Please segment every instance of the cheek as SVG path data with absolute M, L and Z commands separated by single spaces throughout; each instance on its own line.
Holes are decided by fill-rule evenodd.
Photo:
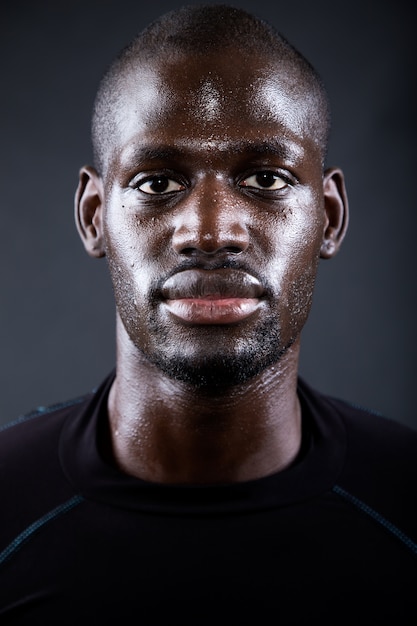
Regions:
M 106 256 L 112 283 L 117 308 L 125 324 L 134 319 L 137 305 L 140 298 L 138 287 L 142 282 L 137 280 L 139 260 L 138 252 L 142 245 L 138 237 L 138 230 L 135 225 L 134 215 L 127 215 L 123 203 L 117 203 L 113 202 L 106 212 L 104 223 L 104 240 Z
M 152 307 L 152 293 L 161 276 L 167 247 L 166 234 L 162 220 L 140 216 L 134 207 L 122 202 L 113 201 L 106 213 L 104 225 L 104 238 L 106 254 L 117 309 L 125 327 L 131 337 L 136 337 L 135 341 L 146 342 L 145 334 L 146 322 L 153 314 Z
M 321 229 L 312 225 L 304 234 L 303 245 L 299 248 L 290 272 L 288 303 L 288 310 L 292 312 L 288 321 L 294 332 L 300 332 L 305 323 L 311 308 L 319 260 L 319 256 L 321 244 Z
M 317 204 L 312 201 L 311 196 L 303 202 L 287 209 L 285 213 L 276 217 L 271 242 L 270 259 L 268 273 L 268 279 L 275 295 L 276 313 L 281 321 L 281 328 L 285 335 L 284 339 L 288 344 L 297 336 L 305 324 L 311 307 L 324 226 L 324 212 L 317 208 Z
M 291 282 L 298 278 L 315 276 L 322 242 L 322 235 L 324 228 L 324 212 L 317 210 L 316 205 L 311 202 L 289 208 L 281 215 L 276 217 L 269 231 L 273 233 L 270 256 L 273 275 L 281 279 L 285 278 Z
M 132 207 L 119 203 L 117 208 L 113 208 L 107 212 L 104 227 L 104 239 L 106 254 L 113 275 L 121 274 L 126 278 L 131 277 L 132 281 L 139 271 L 142 275 L 141 284 L 146 283 L 151 259 L 155 260 L 155 251 L 157 247 L 152 220 L 149 225 L 135 211 Z

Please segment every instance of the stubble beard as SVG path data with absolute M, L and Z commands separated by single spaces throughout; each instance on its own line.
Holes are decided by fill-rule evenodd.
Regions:
M 285 308 L 281 305 L 277 309 L 272 305 L 267 315 L 252 324 L 192 328 L 188 334 L 183 327 L 179 335 L 162 323 L 155 308 L 148 316 L 148 324 L 149 336 L 153 337 L 152 347 L 149 351 L 138 346 L 145 358 L 171 379 L 181 381 L 200 390 L 206 388 L 208 392 L 215 390 L 221 391 L 234 386 L 246 383 L 268 368 L 282 362 L 286 354 L 298 339 L 307 320 L 312 302 L 314 287 L 314 279 L 308 274 L 297 277 Z M 268 301 L 277 303 L 282 299 L 276 296 Z M 187 346 L 197 344 L 197 350 L 187 350 Z M 191 335 L 191 345 L 188 340 L 187 334 Z
M 282 361 L 283 357 L 298 339 L 308 317 L 312 301 L 314 282 L 308 273 L 295 281 L 285 308 L 281 305 L 279 310 L 272 306 L 266 316 L 255 323 L 247 326 L 238 324 L 191 327 L 177 327 L 165 324 L 158 313 L 159 300 L 151 290 L 150 303 L 144 316 L 138 315 L 138 311 L 126 295 L 133 292 L 133 286 L 114 282 L 116 303 L 120 318 L 131 342 L 147 361 L 168 377 L 207 392 L 226 390 L 231 387 L 244 384 L 268 368 Z M 144 334 L 138 325 L 141 318 L 146 330 Z M 268 300 L 278 302 L 281 298 L 275 297 Z
M 173 341 L 173 335 L 153 317 L 149 321 L 149 328 L 153 337 L 157 338 L 152 350 L 144 350 L 142 346 L 137 346 L 148 361 L 170 378 L 187 384 L 199 390 L 221 390 L 246 383 L 267 368 L 279 362 L 298 337 L 291 335 L 283 344 L 278 319 L 267 318 L 246 336 L 237 337 L 236 329 L 231 329 L 227 327 L 206 329 L 202 331 L 205 335 L 198 350 L 190 352 L 181 350 L 181 341 L 177 338 Z M 202 329 L 194 329 L 194 337 L 197 332 Z M 205 344 L 208 350 L 203 350 Z M 180 348 L 175 350 L 175 345 Z

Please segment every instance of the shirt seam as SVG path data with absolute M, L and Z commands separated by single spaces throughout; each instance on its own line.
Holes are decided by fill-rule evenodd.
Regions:
M 12 557 L 32 536 L 49 523 L 56 519 L 58 517 L 65 514 L 84 501 L 82 496 L 77 494 L 62 504 L 49 511 L 27 527 L 26 529 L 16 536 L 0 554 L 0 566 Z
M 394 524 L 391 522 L 384 516 L 364 502 L 352 494 L 337 485 L 333 486 L 332 491 L 341 497 L 346 501 L 354 505 L 359 510 L 366 514 L 389 532 L 393 536 L 399 540 L 415 555 L 417 555 L 417 544 L 410 537 Z
M 50 406 L 40 406 L 28 413 L 19 417 L 16 419 L 0 426 L 0 432 L 4 431 L 8 429 L 30 420 L 56 411 L 74 406 L 81 403 L 85 400 L 87 396 L 83 396 L 64 402 L 54 404 Z

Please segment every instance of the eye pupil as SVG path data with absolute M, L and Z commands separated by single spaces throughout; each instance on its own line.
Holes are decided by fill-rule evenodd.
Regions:
M 261 172 L 256 175 L 256 182 L 262 187 L 269 187 L 273 185 L 276 179 L 276 176 L 271 172 Z
M 149 185 L 149 187 L 153 192 L 158 193 L 162 193 L 166 191 L 169 185 L 169 180 L 167 177 L 161 176 L 153 178 Z

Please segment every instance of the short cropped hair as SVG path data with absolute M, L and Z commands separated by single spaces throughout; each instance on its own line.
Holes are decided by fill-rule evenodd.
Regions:
M 328 96 L 320 76 L 308 60 L 280 33 L 270 24 L 242 9 L 226 5 L 190 5 L 168 12 L 151 23 L 132 40 L 118 55 L 110 65 L 101 80 L 94 103 L 92 122 L 92 137 L 94 164 L 100 174 L 105 169 L 106 157 L 116 129 L 115 113 L 123 95 L 123 79 L 130 71 L 137 70 L 141 63 L 148 63 L 154 60 L 161 62 L 165 59 L 171 60 L 178 55 L 206 55 L 210 53 L 224 50 L 231 54 L 233 48 L 246 55 L 260 54 L 289 63 L 295 68 L 303 83 L 305 92 L 313 106 L 314 129 L 315 137 L 325 159 L 330 129 L 330 109 Z

